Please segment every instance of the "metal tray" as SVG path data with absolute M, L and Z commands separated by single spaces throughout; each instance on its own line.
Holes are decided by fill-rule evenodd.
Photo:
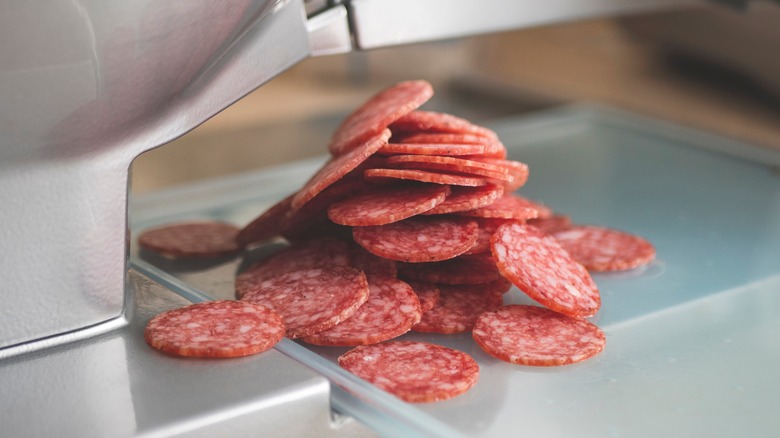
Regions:
M 776 436 L 780 431 L 780 417 L 774 412 L 780 403 L 780 335 L 780 167 L 780 153 L 606 108 L 570 107 L 534 115 L 500 120 L 491 124 L 508 147 L 510 158 L 529 163 L 532 177 L 520 193 L 543 202 L 580 223 L 602 224 L 645 236 L 657 246 L 658 258 L 652 265 L 635 271 L 594 275 L 602 293 L 602 311 L 592 320 L 607 333 L 606 351 L 580 364 L 551 368 L 521 367 L 502 362 L 483 353 L 467 335 L 406 334 L 403 339 L 430 341 L 468 352 L 481 364 L 480 382 L 469 393 L 449 401 L 420 405 L 406 404 L 341 370 L 334 361 L 346 348 L 313 347 L 285 339 L 276 348 L 328 377 L 334 385 L 332 401 L 335 410 L 355 417 L 386 436 L 471 436 Z M 242 225 L 282 197 L 299 188 L 324 158 L 200 184 L 131 199 L 131 234 L 152 226 L 185 219 L 214 218 Z M 141 258 L 133 246 L 130 264 L 145 274 L 191 300 L 233 297 L 233 279 L 241 260 L 223 261 L 205 265 L 175 263 Z M 506 303 L 530 302 L 518 289 L 506 294 Z

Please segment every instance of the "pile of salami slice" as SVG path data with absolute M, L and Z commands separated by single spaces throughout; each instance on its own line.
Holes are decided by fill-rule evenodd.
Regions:
M 389 341 L 410 331 L 446 334 L 471 331 L 477 344 L 493 357 L 512 363 L 541 366 L 570 364 L 598 354 L 606 344 L 603 332 L 583 318 L 595 315 L 601 303 L 598 289 L 588 271 L 624 270 L 651 262 L 656 254 L 653 246 L 640 237 L 602 227 L 573 225 L 568 217 L 513 192 L 524 185 L 530 172 L 524 163 L 506 159 L 506 149 L 493 131 L 452 115 L 418 110 L 434 93 L 426 81 L 407 81 L 380 92 L 343 121 L 328 146 L 332 157 L 296 192 L 278 202 L 241 230 L 225 231 L 242 248 L 282 237 L 292 245 L 240 272 L 236 279 L 236 298 L 271 309 L 282 318 L 287 336 L 311 344 L 335 346 L 363 346 L 346 353 L 339 361 L 342 366 L 407 401 L 422 402 L 451 398 L 469 389 L 477 381 L 478 367 L 466 354 L 431 344 Z M 514 285 L 542 306 L 503 306 L 503 297 Z M 437 376 L 429 365 L 438 361 L 452 365 L 448 377 Z M 138 241 L 147 249 L 163 252 L 147 238 Z M 193 239 L 201 256 L 205 238 Z M 180 246 L 169 253 L 184 254 Z

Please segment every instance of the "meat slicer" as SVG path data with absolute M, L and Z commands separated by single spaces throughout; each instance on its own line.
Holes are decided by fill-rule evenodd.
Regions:
M 331 412 L 329 381 L 294 358 L 273 350 L 259 357 L 219 363 L 183 362 L 173 365 L 146 348 L 140 334 L 150 315 L 188 302 L 166 288 L 166 278 L 149 278 L 128 267 L 128 170 L 133 159 L 144 152 L 174 140 L 304 58 L 526 27 L 567 20 L 680 6 L 683 2 L 672 0 L 588 0 L 584 1 L 346 0 L 234 0 L 217 4 L 207 1 L 91 0 L 56 2 L 9 0 L 0 3 L 0 232 L 4 250 L 0 262 L 0 388 L 0 425 L 11 436 L 247 435 L 270 430 L 283 436 L 371 435 L 368 427 Z

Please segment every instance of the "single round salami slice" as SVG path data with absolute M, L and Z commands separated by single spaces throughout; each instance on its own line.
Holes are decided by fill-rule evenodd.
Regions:
M 420 80 L 402 82 L 386 89 L 375 95 L 345 119 L 335 132 L 328 148 L 333 155 L 338 156 L 346 153 L 372 137 L 383 131 L 393 122 L 417 108 L 427 101 L 433 94 L 433 88 L 428 82 Z
M 555 311 L 572 317 L 581 318 L 595 315 L 601 304 L 598 288 L 586 269 L 572 258 L 557 242 L 553 237 L 545 234 L 533 227 L 525 224 L 510 223 L 500 226 L 492 237 L 491 250 L 501 274 L 534 300 Z
M 299 192 L 295 194 L 291 202 L 292 211 L 298 210 L 317 195 L 353 170 L 375 153 L 388 141 L 391 134 L 389 130 L 385 130 L 369 138 L 364 142 L 345 153 L 328 161 L 303 187 Z
M 362 271 L 368 275 L 378 275 L 397 278 L 397 264 L 395 260 L 380 257 L 369 252 L 357 244 L 350 244 L 349 249 L 350 264 L 353 268 Z
M 554 215 L 546 218 L 536 218 L 527 220 L 527 224 L 535 227 L 546 234 L 552 234 L 569 229 L 573 225 L 570 217 L 566 215 Z
M 287 329 L 286 337 L 293 338 L 305 337 L 332 327 L 353 315 L 361 305 L 366 302 L 369 294 L 368 284 L 364 273 L 349 267 L 339 266 L 292 271 L 267 280 L 259 282 L 242 296 L 241 300 L 258 303 L 271 308 L 282 316 Z
M 541 307 L 524 305 L 512 305 L 484 313 L 478 318 L 472 333 L 474 340 L 485 352 L 503 361 L 522 365 L 537 366 L 554 366 L 570 364 L 583 361 L 601 352 L 606 344 L 605 334 L 598 327 L 587 321 L 569 317 Z
M 239 228 L 230 224 L 213 221 L 202 221 L 200 222 L 188 222 L 172 224 L 153 229 L 143 231 L 138 238 L 138 245 L 144 250 L 154 252 L 168 258 L 214 258 L 239 253 L 244 247 L 237 242 L 236 237 L 239 232 Z
M 463 332 L 471 330 L 480 314 L 484 312 L 494 310 L 502 306 L 503 302 L 503 293 L 489 290 L 481 285 L 439 285 L 440 291 L 439 301 L 436 306 L 429 311 L 424 313 L 420 322 L 412 327 L 413 331 L 419 332 L 449 334 Z
M 412 133 L 399 133 L 393 132 L 392 143 L 408 143 L 413 144 L 417 143 L 426 144 L 479 144 L 486 145 L 495 143 L 496 139 L 473 134 L 463 133 L 418 132 Z
M 655 248 L 650 242 L 638 236 L 609 228 L 593 226 L 575 226 L 568 229 L 556 232 L 552 235 L 558 242 L 572 257 L 591 271 L 616 271 L 632 269 L 652 262 L 655 257 Z
M 338 358 L 339 365 L 351 373 L 373 384 L 379 388 L 409 403 L 425 403 L 450 399 L 466 392 L 475 385 L 479 377 L 479 366 L 471 356 L 460 351 L 429 343 L 415 342 L 390 341 L 380 344 L 356 347 Z
M 420 303 L 422 314 L 432 309 L 437 304 L 440 294 L 440 290 L 435 284 L 415 281 L 410 281 L 409 284 L 417 295 Z
M 410 263 L 429 262 L 451 259 L 465 252 L 475 244 L 478 234 L 478 227 L 475 221 L 452 217 L 436 216 L 438 217 L 416 217 L 385 225 L 379 226 L 357 227 L 353 228 L 353 237 L 356 242 L 371 253 L 384 258 Z
M 464 255 L 446 261 L 427 263 L 398 263 L 399 277 L 406 279 L 446 284 L 476 284 L 487 283 L 499 279 L 501 275 L 496 266 L 496 262 L 488 252 L 488 254 Z
M 469 134 L 476 135 L 492 139 L 497 139 L 498 137 L 495 132 L 487 128 L 474 124 L 467 120 L 450 114 L 418 110 L 411 112 L 400 118 L 390 125 L 393 132 L 435 132 L 446 133 Z
M 390 277 L 380 276 L 368 276 L 369 292 L 368 299 L 353 315 L 331 328 L 303 338 L 304 342 L 317 345 L 336 346 L 350 346 L 374 344 L 397 337 L 409 331 L 413 325 L 420 321 L 422 313 L 418 297 L 407 283 Z
M 240 357 L 260 353 L 273 347 L 285 335 L 285 326 L 281 317 L 275 312 L 264 306 L 253 303 L 223 300 L 199 303 L 161 313 L 150 320 L 145 330 L 144 337 L 149 345 L 164 352 L 179 356 L 219 358 Z
M 539 204 L 514 194 L 506 194 L 496 200 L 493 204 L 473 210 L 455 213 L 462 216 L 492 218 L 513 219 L 519 221 L 523 221 L 541 216 L 540 215 L 540 210 L 547 209 Z
M 484 178 L 452 173 L 405 169 L 367 169 L 364 173 L 364 178 L 368 181 L 382 182 L 393 179 L 417 181 L 421 182 L 439 184 L 462 186 L 469 186 L 473 187 L 486 185 L 488 183 Z
M 395 143 L 388 143 L 380 149 L 378 153 L 385 155 L 402 154 L 435 155 L 450 156 L 473 155 L 484 155 L 488 147 L 486 144 L 449 144 L 433 143 L 429 144 L 417 143 L 405 143 L 401 144 Z
M 247 292 L 256 288 L 259 283 L 289 272 L 319 267 L 340 266 L 349 266 L 349 258 L 346 243 L 337 239 L 325 237 L 325 238 L 314 239 L 298 243 L 284 249 L 252 265 L 238 275 L 235 281 L 236 296 L 240 298 Z
M 501 185 L 493 184 L 479 187 L 463 187 L 457 186 L 453 187 L 450 195 L 443 202 L 432 209 L 422 213 L 424 215 L 436 215 L 477 209 L 491 204 L 497 199 L 502 196 L 504 190 Z
M 489 254 L 491 245 L 490 243 L 492 236 L 498 228 L 499 226 L 509 222 L 518 222 L 511 219 L 478 218 L 474 218 L 477 222 L 479 229 L 478 237 L 474 246 L 468 251 L 464 253 L 465 255 L 480 254 Z
M 239 231 L 235 239 L 240 245 L 246 246 L 271 239 L 279 235 L 285 226 L 286 219 L 291 210 L 292 194 L 272 206 L 251 222 Z
M 381 187 L 333 204 L 328 210 L 328 216 L 334 223 L 350 226 L 362 226 L 383 225 L 399 221 L 414 216 L 431 209 L 445 200 L 450 191 L 449 186 L 433 184 L 422 184 L 413 186 L 393 187 Z

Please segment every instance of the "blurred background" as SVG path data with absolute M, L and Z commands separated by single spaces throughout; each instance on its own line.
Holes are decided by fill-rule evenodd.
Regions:
M 477 37 L 308 59 L 298 64 L 183 137 L 137 158 L 132 167 L 132 190 L 136 195 L 199 180 L 258 170 L 286 162 L 325 154 L 330 135 L 343 117 L 380 89 L 407 79 L 426 79 L 433 84 L 437 94 L 423 109 L 447 112 L 479 122 L 571 104 L 586 103 L 616 107 L 769 148 L 780 148 L 780 3 L 760 0 L 741 10 L 739 2 L 645 15 L 574 22 Z

